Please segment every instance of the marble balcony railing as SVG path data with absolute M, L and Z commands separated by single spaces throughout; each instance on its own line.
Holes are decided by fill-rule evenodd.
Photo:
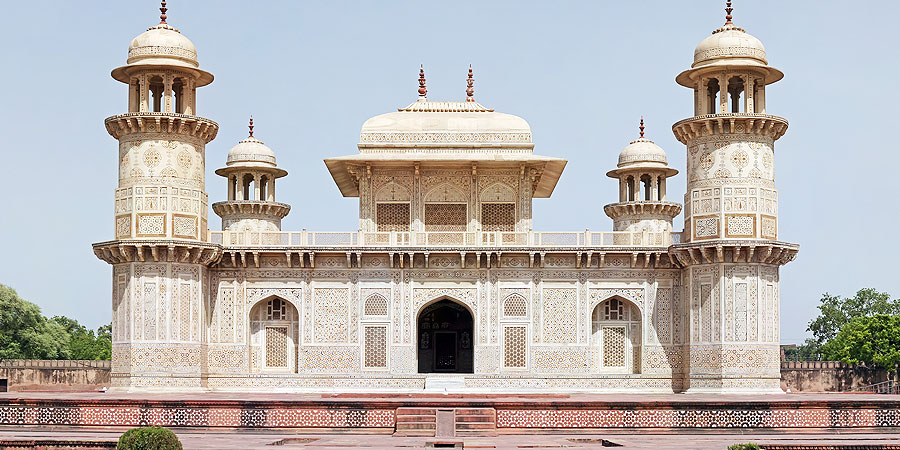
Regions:
M 210 242 L 228 247 L 322 247 L 326 248 L 397 247 L 511 247 L 515 248 L 528 247 L 540 248 L 581 247 L 664 247 L 681 242 L 681 233 L 657 232 L 593 232 L 588 230 L 579 232 L 463 232 L 443 231 L 421 232 L 313 232 L 303 231 L 273 231 L 257 232 L 209 231 Z

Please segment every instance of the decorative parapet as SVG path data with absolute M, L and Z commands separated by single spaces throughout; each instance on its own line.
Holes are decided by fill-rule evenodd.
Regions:
M 113 138 L 119 139 L 130 134 L 151 132 L 170 133 L 175 133 L 196 138 L 208 143 L 216 137 L 218 129 L 218 124 L 211 120 L 197 116 L 173 113 L 153 112 L 134 112 L 108 117 L 105 121 L 106 129 Z
M 532 144 L 532 133 L 524 132 L 475 132 L 471 133 L 465 132 L 376 132 L 372 133 L 361 133 L 359 147 L 375 144 L 392 144 L 415 145 L 432 144 L 470 146 L 482 146 L 486 144 Z
M 622 247 L 666 247 L 681 241 L 681 233 L 657 232 L 593 232 L 588 230 L 580 232 L 309 232 L 304 230 L 299 232 L 283 231 L 210 231 L 210 242 L 225 246 L 282 247 L 318 247 L 337 248 L 346 247 L 405 248 L 441 248 L 450 247 L 473 248 L 555 248 Z
M 766 136 L 775 140 L 779 139 L 786 131 L 788 127 L 788 121 L 783 118 L 771 115 L 754 113 L 729 113 L 725 114 L 712 114 L 697 116 L 682 120 L 674 124 L 672 128 L 677 139 L 686 146 L 689 141 L 704 136 L 719 134 L 748 134 Z
M 39 369 L 82 369 L 86 368 L 103 369 L 110 369 L 111 365 L 111 360 L 45 360 L 23 359 L 5 359 L 0 361 L 0 369 L 16 368 Z

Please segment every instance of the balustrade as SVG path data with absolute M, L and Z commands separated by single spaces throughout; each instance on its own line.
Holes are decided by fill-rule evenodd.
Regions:
M 681 233 L 657 232 L 595 232 L 591 231 L 571 232 L 404 232 L 313 232 L 304 231 L 209 231 L 210 242 L 226 246 L 275 247 L 345 247 L 349 248 L 364 247 L 534 247 L 538 248 L 593 247 L 664 247 L 681 242 Z

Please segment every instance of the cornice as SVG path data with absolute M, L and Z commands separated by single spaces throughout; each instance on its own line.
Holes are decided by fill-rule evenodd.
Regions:
M 682 210 L 682 205 L 674 202 L 648 201 L 631 201 L 609 204 L 604 206 L 604 211 L 608 216 L 614 220 L 624 217 L 630 217 L 639 218 L 646 215 L 650 218 L 657 218 L 661 216 L 672 218 L 676 217 Z
M 93 244 L 94 254 L 100 259 L 110 264 L 137 262 L 172 262 L 198 264 L 208 266 L 217 262 L 223 255 L 222 247 L 217 244 L 186 240 L 148 240 L 127 239 L 102 242 Z
M 756 263 L 776 265 L 784 265 L 794 260 L 799 252 L 799 245 L 779 241 L 752 239 L 745 240 L 714 240 L 675 244 L 669 247 L 669 257 L 683 267 L 694 265 L 721 263 Z
M 197 116 L 172 113 L 150 112 L 133 112 L 109 117 L 104 122 L 110 135 L 117 139 L 131 134 L 153 132 L 176 134 L 193 137 L 201 140 L 206 143 L 210 142 L 217 136 L 218 124 L 211 120 Z
M 686 146 L 690 140 L 705 136 L 724 134 L 743 134 L 765 136 L 777 141 L 788 129 L 788 121 L 783 118 L 771 115 L 754 113 L 729 113 L 725 114 L 712 114 L 696 116 L 676 122 L 672 128 L 676 138 Z
M 289 213 L 291 206 L 283 203 L 263 201 L 225 201 L 211 204 L 213 211 L 219 216 L 223 218 L 238 217 L 243 218 L 256 217 L 282 219 Z

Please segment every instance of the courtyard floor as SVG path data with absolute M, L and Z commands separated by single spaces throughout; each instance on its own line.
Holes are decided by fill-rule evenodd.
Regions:
M 175 431 L 186 449 L 210 450 L 215 449 L 270 450 L 274 448 L 330 449 L 344 448 L 353 449 L 428 448 L 431 442 L 445 443 L 462 442 L 465 449 L 551 449 L 555 448 L 576 449 L 598 449 L 612 446 L 624 449 L 673 449 L 722 450 L 735 443 L 750 442 L 761 444 L 824 446 L 838 445 L 854 447 L 858 449 L 890 445 L 900 448 L 900 434 L 840 433 L 787 434 L 691 433 L 650 434 L 636 433 L 610 434 L 560 434 L 510 435 L 440 439 L 436 438 L 394 437 L 390 435 L 343 434 L 294 434 L 282 432 L 188 431 Z M 0 428 L 0 442 L 7 440 L 30 440 L 51 439 L 116 441 L 121 431 L 64 429 L 48 430 Z
M 187 449 L 243 449 L 302 448 L 306 449 L 349 448 L 372 449 L 446 447 L 432 445 L 461 443 L 463 448 L 519 449 L 571 448 L 594 449 L 613 447 L 628 449 L 725 449 L 729 445 L 742 442 L 786 446 L 817 446 L 821 448 L 840 446 L 857 449 L 874 448 L 900 449 L 900 428 L 846 428 L 812 429 L 698 429 L 684 428 L 676 430 L 594 429 L 581 432 L 571 429 L 551 431 L 538 429 L 524 430 L 527 434 L 510 434 L 510 429 L 498 430 L 498 435 L 448 438 L 392 436 L 390 430 L 360 430 L 346 433 L 336 429 L 313 431 L 308 429 L 272 428 L 241 429 L 208 427 L 184 428 L 172 427 Z M 605 408 L 669 406 L 690 409 L 692 404 L 701 407 L 718 404 L 740 405 L 749 410 L 783 404 L 820 405 L 834 411 L 850 410 L 863 405 L 870 410 L 899 409 L 900 395 L 852 394 L 717 395 L 651 394 L 439 394 L 432 393 L 400 394 L 379 393 L 375 394 L 348 393 L 340 394 L 236 393 L 187 393 L 179 394 L 75 392 L 0 392 L 0 403 L 27 404 L 50 402 L 72 402 L 83 405 L 124 404 L 153 404 L 157 402 L 174 402 L 180 406 L 235 402 L 243 404 L 315 404 L 328 407 L 328 403 L 391 406 L 424 404 L 471 405 L 482 404 L 501 405 L 581 408 Z M 31 440 L 83 440 L 115 442 L 126 428 L 97 426 L 19 425 L 8 423 L 0 426 L 0 450 L 4 441 Z

